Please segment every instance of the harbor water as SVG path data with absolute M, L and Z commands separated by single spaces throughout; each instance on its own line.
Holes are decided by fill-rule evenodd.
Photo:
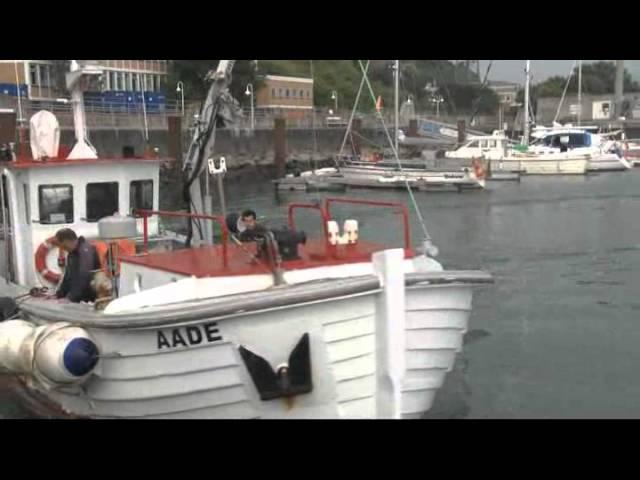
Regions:
M 495 182 L 485 191 L 461 193 L 414 193 L 430 233 L 440 252 L 439 259 L 447 269 L 485 269 L 494 275 L 496 284 L 477 290 L 464 349 L 426 418 L 640 418 L 640 348 L 640 177 L 640 168 L 635 171 L 571 177 L 523 177 L 521 182 Z M 271 227 L 285 223 L 287 202 L 312 201 L 327 194 L 286 193 L 276 197 L 270 182 L 246 183 L 227 186 L 228 206 L 230 212 L 252 207 Z M 360 236 L 400 246 L 401 229 L 391 213 L 343 206 L 341 215 L 360 219 Z M 7 379 L 0 376 L 0 418 L 23 418 L 28 415 L 6 388 Z M 406 192 L 354 190 L 345 194 L 329 194 L 369 199 L 409 202 Z M 411 211 L 413 241 L 417 244 L 423 237 L 415 212 Z M 311 214 L 305 214 L 298 226 L 311 231 L 320 224 Z

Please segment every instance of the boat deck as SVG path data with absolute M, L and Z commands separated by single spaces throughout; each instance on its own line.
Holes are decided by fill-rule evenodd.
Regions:
M 132 256 L 123 256 L 121 261 L 131 264 L 187 276 L 204 277 L 229 276 L 271 273 L 266 259 L 255 260 L 253 256 L 257 251 L 256 243 L 246 243 L 241 246 L 233 244 L 228 245 L 228 261 L 225 267 L 221 245 L 206 246 L 163 252 L 153 252 Z M 328 256 L 323 241 L 310 239 L 305 245 L 300 245 L 298 252 L 301 259 L 295 260 L 283 261 L 283 269 L 290 270 L 313 268 L 343 264 L 369 262 L 373 253 L 391 246 L 361 241 L 354 245 L 336 245 Z M 413 252 L 405 251 L 405 258 L 413 258 Z

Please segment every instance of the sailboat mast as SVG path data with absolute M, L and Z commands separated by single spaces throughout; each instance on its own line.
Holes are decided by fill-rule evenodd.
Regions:
M 395 60 L 394 70 L 395 76 L 395 143 L 394 141 L 396 153 L 398 151 L 398 147 L 399 125 L 399 60 Z
M 529 142 L 529 106 L 530 98 L 529 100 L 530 78 L 530 60 L 526 60 L 525 75 L 524 114 L 525 118 L 524 121 L 524 127 L 523 144 L 528 146 Z
M 582 60 L 578 60 L 578 104 L 577 121 L 577 125 L 580 126 L 581 124 L 582 96 Z

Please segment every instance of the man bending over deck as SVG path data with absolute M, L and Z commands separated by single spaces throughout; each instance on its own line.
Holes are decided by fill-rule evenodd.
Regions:
M 68 228 L 63 228 L 57 232 L 55 236 L 61 248 L 68 252 L 67 261 L 64 276 L 56 293 L 56 298 L 64 298 L 71 302 L 77 303 L 82 301 L 89 302 L 95 301 L 96 297 L 95 291 L 91 286 L 94 271 L 100 270 L 100 261 L 95 247 L 85 240 L 82 236 L 78 237 L 74 231 Z

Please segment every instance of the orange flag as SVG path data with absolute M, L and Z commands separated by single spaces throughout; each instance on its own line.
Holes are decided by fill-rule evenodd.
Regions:
M 379 113 L 380 112 L 383 106 L 382 98 L 383 97 L 379 96 L 376 102 L 376 109 Z

